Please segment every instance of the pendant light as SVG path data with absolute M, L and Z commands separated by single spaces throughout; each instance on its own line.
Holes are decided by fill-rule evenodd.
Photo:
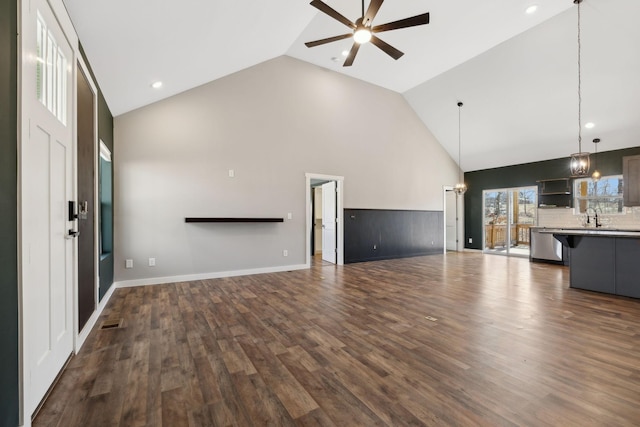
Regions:
M 578 19 L 577 32 L 578 58 L 577 64 L 578 66 L 578 130 L 578 145 L 579 151 L 571 155 L 570 165 L 571 177 L 583 177 L 588 176 L 590 165 L 590 156 L 588 152 L 582 152 L 581 144 L 582 140 L 581 103 L 582 105 L 581 90 L 581 25 L 580 5 L 583 0 L 573 0 L 574 4 L 577 4 L 577 15 Z
M 458 108 L 459 124 L 458 129 L 459 133 L 458 150 L 458 156 L 459 178 L 459 182 L 455 184 L 454 188 L 454 192 L 458 195 L 462 195 L 466 192 L 467 188 L 466 184 L 464 183 L 463 174 L 461 166 L 461 108 L 463 105 L 462 101 L 457 103 Z
M 597 169 L 597 153 L 598 151 L 597 146 L 601 139 L 597 138 L 596 137 L 593 141 L 595 147 L 594 158 L 594 168 L 595 170 L 592 175 L 592 179 L 595 183 L 596 182 L 601 178 L 601 174 Z

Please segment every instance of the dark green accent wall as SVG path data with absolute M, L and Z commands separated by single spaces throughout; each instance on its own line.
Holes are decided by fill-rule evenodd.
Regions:
M 13 0 L 0 0 L 0 218 L 0 326 L 0 391 L 0 426 L 16 426 L 19 420 L 18 357 L 18 273 L 17 250 L 17 2 Z
M 79 50 L 88 68 L 92 79 L 96 83 L 98 90 L 98 137 L 105 143 L 112 153 L 112 166 L 115 161 L 113 130 L 113 116 L 108 106 L 91 67 L 88 59 L 81 44 L 79 44 Z M 113 261 L 113 253 L 100 257 L 99 274 L 99 299 L 101 300 L 113 283 L 113 270 L 114 266 Z M 113 216 L 110 216 L 108 223 L 104 225 L 108 232 L 103 234 L 110 236 L 111 240 L 106 246 L 113 247 Z M 111 188 L 113 188 L 113 178 L 112 176 Z
M 482 190 L 530 186 L 537 186 L 536 181 L 545 179 L 566 178 L 570 176 L 568 156 L 564 158 L 483 170 L 465 173 L 464 178 L 468 188 L 465 194 L 465 248 L 474 249 L 482 249 L 482 226 L 483 222 L 482 201 Z M 615 175 L 622 174 L 622 157 L 640 154 L 640 147 L 597 153 L 597 167 L 603 175 Z M 592 170 L 594 170 L 594 157 L 592 153 Z M 472 238 L 473 243 L 468 243 L 468 238 Z
M 443 238 L 444 220 L 443 211 L 391 210 L 365 209 L 344 209 L 344 262 L 349 263 L 437 254 L 442 254 L 444 249 L 444 242 Z

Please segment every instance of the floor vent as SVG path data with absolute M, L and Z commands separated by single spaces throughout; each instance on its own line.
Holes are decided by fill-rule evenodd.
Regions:
M 107 329 L 111 329 L 120 328 L 122 324 L 122 319 L 118 319 L 120 320 L 107 320 L 102 323 L 100 327 L 101 330 Z

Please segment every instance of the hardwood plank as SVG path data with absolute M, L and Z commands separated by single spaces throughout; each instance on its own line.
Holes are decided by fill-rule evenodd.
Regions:
M 326 267 L 320 264 L 308 270 L 117 289 L 99 320 L 122 319 L 121 328 L 91 331 L 80 353 L 73 358 L 32 425 L 36 426 L 135 425 L 249 426 L 264 425 L 482 425 L 636 425 L 640 417 L 640 300 L 569 289 L 567 267 L 531 264 L 527 260 L 470 253 L 451 253 L 444 255 Z

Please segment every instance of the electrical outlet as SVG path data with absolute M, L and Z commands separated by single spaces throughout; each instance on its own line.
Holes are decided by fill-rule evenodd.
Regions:
M 377 246 L 375 243 L 373 246 L 374 251 L 375 250 L 377 250 Z
M 132 269 L 133 267 L 133 260 L 131 259 L 126 259 L 125 262 L 125 268 L 128 269 Z
M 286 250 L 283 250 L 283 256 L 286 257 L 288 256 L 288 250 L 284 249 Z
M 149 258 L 148 264 L 151 268 L 152 267 L 156 265 L 156 259 L 154 258 Z
M 468 243 L 472 243 L 473 242 L 472 238 L 468 238 Z
M 287 215 L 287 219 L 290 220 L 292 219 L 292 214 L 290 211 Z

